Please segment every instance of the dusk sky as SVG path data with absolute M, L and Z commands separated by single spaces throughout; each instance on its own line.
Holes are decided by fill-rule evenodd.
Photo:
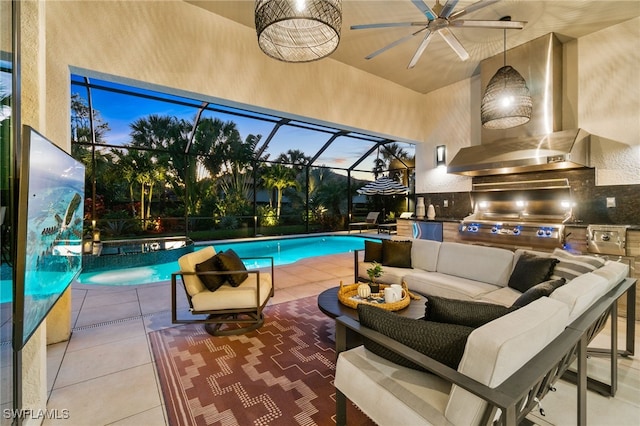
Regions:
M 117 145 L 127 145 L 130 141 L 130 123 L 153 114 L 172 116 L 190 121 L 195 119 L 201 101 L 171 95 L 99 80 L 91 78 L 91 84 L 122 89 L 137 93 L 154 95 L 166 99 L 174 99 L 194 105 L 187 106 L 174 103 L 139 97 L 98 89 L 91 89 L 93 106 L 100 114 L 104 122 L 108 123 L 110 130 L 106 135 L 107 143 Z M 266 152 L 271 160 L 290 149 L 299 149 L 309 156 L 314 156 L 330 138 L 331 134 L 319 131 L 310 130 L 289 126 L 284 126 L 279 129 Z M 314 164 L 342 168 L 348 168 L 373 146 L 373 142 L 347 137 L 341 137 L 336 140 Z M 226 121 L 234 121 L 243 140 L 250 134 L 261 134 L 263 142 L 270 133 L 274 125 L 272 122 L 242 117 L 237 115 L 205 111 L 201 117 L 214 117 Z M 72 83 L 83 82 L 83 77 L 72 75 L 71 93 L 77 93 L 86 100 L 87 96 L 85 87 Z M 357 166 L 357 170 L 372 170 L 376 156 L 375 152 Z M 373 176 L 368 173 L 357 173 L 359 178 L 370 180 Z M 413 156 L 415 148 L 408 144 L 401 144 Z M 277 121 L 280 117 L 254 113 L 259 116 L 272 118 Z M 221 107 L 227 110 L 235 110 L 228 107 Z

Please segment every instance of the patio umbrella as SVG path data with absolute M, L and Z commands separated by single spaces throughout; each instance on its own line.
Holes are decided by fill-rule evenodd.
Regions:
M 369 183 L 357 190 L 358 194 L 371 196 L 376 195 L 405 195 L 409 193 L 409 188 L 396 181 L 393 180 L 387 177 L 381 177 L 374 181 Z M 386 206 L 382 208 L 383 214 L 383 221 L 386 219 Z
M 409 192 L 409 188 L 396 181 L 393 180 L 387 177 L 381 177 L 375 181 L 367 184 L 361 188 L 356 191 L 362 195 L 404 195 Z

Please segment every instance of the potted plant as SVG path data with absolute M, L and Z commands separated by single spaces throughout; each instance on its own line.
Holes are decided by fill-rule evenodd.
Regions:
M 380 277 L 382 274 L 382 265 L 374 261 L 371 267 L 367 269 L 367 273 L 369 278 L 369 285 L 373 293 L 379 293 L 379 284 L 375 282 L 375 279 Z

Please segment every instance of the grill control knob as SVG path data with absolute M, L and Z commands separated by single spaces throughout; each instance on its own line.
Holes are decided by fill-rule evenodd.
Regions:
M 540 237 L 544 235 L 544 230 L 540 229 L 537 232 L 537 236 L 541 236 Z
M 550 230 L 546 230 L 545 233 L 546 236 L 548 237 L 552 235 L 552 231 Z
M 495 234 L 496 233 L 498 232 L 498 229 L 495 225 L 493 228 L 492 226 L 491 232 Z
M 521 231 L 520 230 L 519 228 L 514 228 L 513 230 L 513 234 L 515 235 L 519 235 Z

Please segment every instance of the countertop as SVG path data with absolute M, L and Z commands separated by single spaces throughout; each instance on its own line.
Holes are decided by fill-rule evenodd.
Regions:
M 433 223 L 444 222 L 457 223 L 461 222 L 464 218 L 445 218 L 437 217 L 434 219 L 426 219 L 428 218 L 421 219 L 413 218 L 405 219 L 397 218 L 397 220 L 409 220 L 427 222 L 435 222 Z M 589 224 L 580 222 L 569 222 L 564 224 L 567 227 L 580 228 L 584 228 L 586 229 Z M 640 231 L 640 224 L 637 225 L 628 225 L 628 230 L 636 231 Z M 598 224 L 601 225 L 622 225 L 620 224 Z
M 428 218 L 421 219 L 415 218 L 403 219 L 399 218 L 396 220 L 409 220 L 425 222 L 432 222 L 436 223 L 441 222 L 451 222 L 458 223 L 463 219 L 451 218 L 441 218 L 437 217 L 434 219 L 426 219 Z

